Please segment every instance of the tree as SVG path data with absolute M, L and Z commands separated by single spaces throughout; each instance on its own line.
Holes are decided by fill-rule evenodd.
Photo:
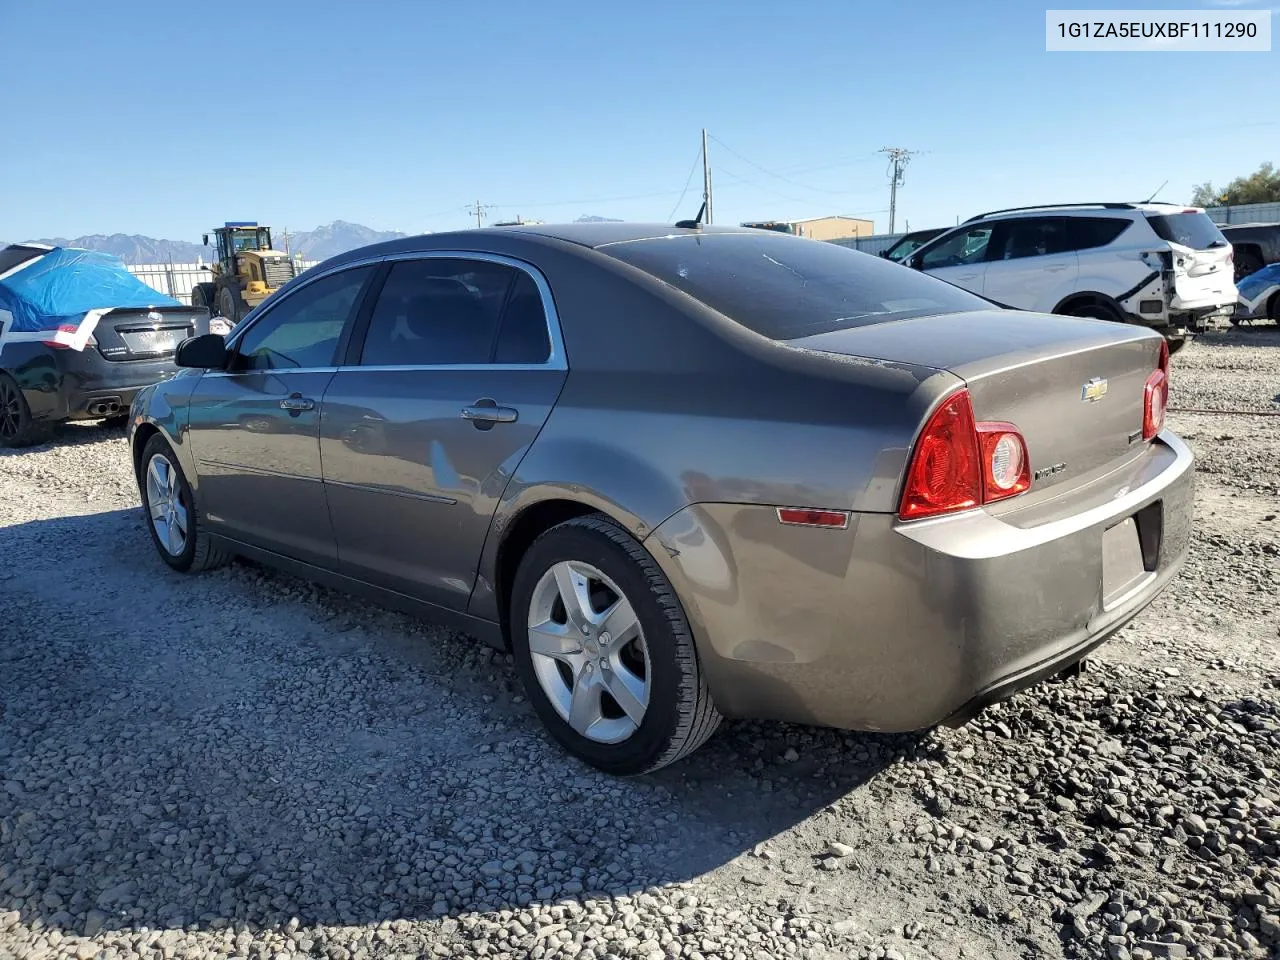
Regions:
M 1191 204 L 1197 206 L 1208 207 L 1270 202 L 1280 202 L 1280 170 L 1276 170 L 1272 163 L 1266 161 L 1252 176 L 1238 177 L 1229 183 L 1225 189 L 1216 189 L 1210 181 L 1195 186 Z

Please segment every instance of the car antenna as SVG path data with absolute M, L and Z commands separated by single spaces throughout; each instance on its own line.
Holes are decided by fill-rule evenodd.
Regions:
M 1148 199 L 1142 202 L 1149 203 L 1153 201 L 1156 196 L 1161 192 L 1168 183 L 1167 179 L 1155 190 Z
M 702 219 L 706 212 L 707 204 L 704 200 L 696 217 L 692 220 L 681 220 L 674 225 L 679 228 L 700 229 L 702 225 Z

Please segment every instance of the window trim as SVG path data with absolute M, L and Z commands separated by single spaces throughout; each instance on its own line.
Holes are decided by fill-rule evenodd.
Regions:
M 314 283 L 347 271 L 370 266 L 375 267 L 365 279 L 353 305 L 355 311 L 344 327 L 334 351 L 335 358 L 345 353 L 350 334 L 370 293 L 372 283 L 378 278 L 380 258 L 370 258 L 359 261 L 342 264 L 306 279 L 295 286 L 279 299 L 265 305 L 250 322 L 232 333 L 226 340 L 228 355 L 239 355 L 239 344 L 248 333 L 283 304 Z M 227 370 L 205 371 L 204 376 L 237 377 L 256 375 L 283 375 L 309 373 L 333 373 L 339 368 L 331 364 L 323 366 L 273 369 L 265 370 Z
M 349 342 L 339 370 L 379 371 L 432 370 L 467 372 L 502 370 L 506 371 L 569 370 L 559 317 L 549 285 L 541 271 L 530 263 L 507 255 L 476 251 L 450 250 L 406 251 L 378 258 L 386 267 L 379 276 L 376 288 L 366 292 L 367 302 L 356 315 Z M 469 260 L 503 265 L 526 273 L 533 281 L 540 295 L 551 348 L 547 360 L 541 363 L 423 364 L 364 365 L 359 363 L 374 310 L 365 307 L 376 308 L 376 297 L 380 294 L 391 266 L 399 262 L 426 259 L 450 259 Z M 495 335 L 500 334 L 503 316 L 500 315 Z

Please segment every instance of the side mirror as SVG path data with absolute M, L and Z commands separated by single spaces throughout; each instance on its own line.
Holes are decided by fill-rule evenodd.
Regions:
M 208 234 L 204 234 L 202 237 L 202 245 L 207 247 L 209 245 L 209 241 Z
M 914 269 L 921 270 L 923 266 L 923 256 L 918 254 L 910 257 L 907 262 L 907 265 Z
M 886 250 L 882 250 L 879 254 L 880 257 L 888 259 L 889 255 L 887 248 Z
M 175 363 L 178 367 L 204 369 L 224 369 L 227 363 L 228 353 L 224 337 L 219 334 L 210 333 L 185 339 L 179 345 L 175 354 Z

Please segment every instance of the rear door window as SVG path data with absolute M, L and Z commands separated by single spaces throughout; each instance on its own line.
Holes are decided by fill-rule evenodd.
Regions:
M 952 285 L 897 264 L 832 243 L 791 237 L 762 231 L 748 234 L 683 235 L 601 245 L 600 251 L 639 268 L 751 330 L 774 340 L 788 340 L 841 329 L 907 318 L 990 308 L 990 303 Z
M 1083 250 L 1104 246 L 1114 241 L 1131 225 L 1132 221 L 1119 218 L 1096 218 L 1077 217 L 1065 219 L 1069 250 Z
M 1166 215 L 1148 215 L 1147 220 L 1156 234 L 1163 240 L 1198 250 L 1213 248 L 1227 245 L 1227 241 L 1217 226 L 1208 215 L 1202 212 L 1193 211 Z
M 1010 220 L 1004 224 L 1002 231 L 1005 235 L 1002 252 L 995 258 L 1007 260 L 1044 256 L 1068 252 L 1072 249 L 1068 233 L 1069 219 L 1060 217 L 1034 217 Z
M 490 362 L 499 319 L 517 271 L 502 264 L 457 258 L 425 258 L 394 263 L 387 276 L 370 319 L 360 361 L 363 366 L 476 365 Z

